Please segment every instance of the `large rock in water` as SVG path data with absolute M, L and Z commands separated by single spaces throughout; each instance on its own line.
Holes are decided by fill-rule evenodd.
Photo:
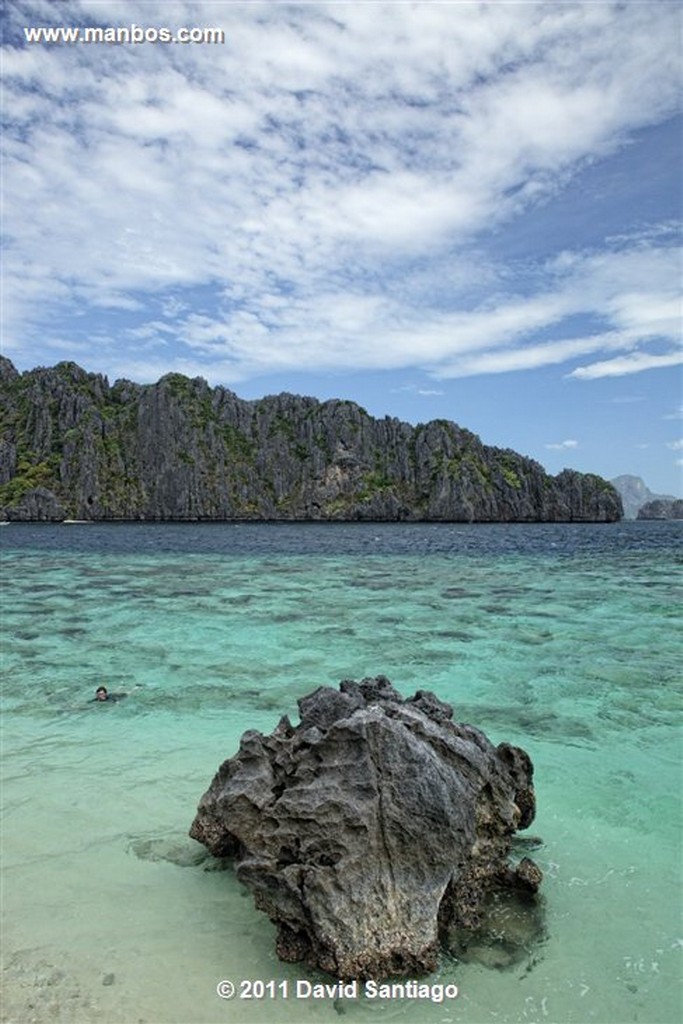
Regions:
M 513 870 L 507 860 L 513 834 L 532 823 L 535 807 L 531 762 L 525 751 L 504 743 L 495 748 L 477 728 L 452 721 L 452 708 L 424 690 L 405 701 L 384 676 L 359 682 L 343 681 L 338 691 L 324 686 L 299 701 L 301 722 L 295 729 L 285 716 L 269 737 L 252 730 L 243 735 L 238 754 L 223 763 L 201 801 L 189 834 L 217 856 L 234 856 L 239 879 L 255 893 L 255 902 L 278 927 L 277 953 L 285 961 L 305 961 L 343 979 L 378 977 L 435 970 L 441 937 L 455 928 L 476 928 L 485 895 L 493 885 L 504 884 L 535 892 L 542 873 L 527 857 Z

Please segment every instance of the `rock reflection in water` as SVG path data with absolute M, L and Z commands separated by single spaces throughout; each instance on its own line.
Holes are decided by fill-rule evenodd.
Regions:
M 446 951 L 458 961 L 479 964 L 502 971 L 526 963 L 529 971 L 538 960 L 539 948 L 547 938 L 544 899 L 539 895 L 502 887 L 491 890 L 482 908 L 479 927 L 470 930 L 454 929 L 448 934 L 445 943 Z

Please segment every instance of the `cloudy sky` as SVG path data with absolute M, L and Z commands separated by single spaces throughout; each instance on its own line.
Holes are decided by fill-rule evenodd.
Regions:
M 71 358 L 92 371 L 150 383 L 171 370 L 202 377 L 250 398 L 281 391 L 355 399 L 373 414 L 420 422 L 445 416 L 478 433 L 486 443 L 516 448 L 556 472 L 567 466 L 608 476 L 635 472 L 656 492 L 681 493 L 681 435 L 681 6 L 677 2 L 295 3 L 214 3 L 4 0 L 4 180 L 3 352 L 22 370 Z M 222 28 L 223 43 L 28 43 L 25 27 L 132 26 L 147 29 Z

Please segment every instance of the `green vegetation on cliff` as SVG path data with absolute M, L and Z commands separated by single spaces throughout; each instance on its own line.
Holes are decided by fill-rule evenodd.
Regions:
M 241 519 L 430 521 L 613 521 L 621 517 L 621 500 L 613 487 L 599 477 L 567 470 L 553 478 L 539 464 L 512 451 L 485 446 L 476 435 L 447 420 L 413 426 L 388 417 L 378 420 L 350 401 L 324 401 L 284 394 L 246 402 L 224 388 L 212 388 L 203 380 L 170 373 L 152 386 L 119 381 L 114 384 L 69 362 L 19 374 L 8 360 L 0 358 L 0 511 L 9 519 L 61 519 L 218 520 Z

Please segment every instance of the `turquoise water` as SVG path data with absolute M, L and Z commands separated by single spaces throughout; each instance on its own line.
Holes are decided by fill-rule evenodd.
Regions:
M 2 863 L 3 1021 L 240 1024 L 337 1021 L 464 1022 L 572 1022 L 673 1024 L 681 1018 L 680 699 L 680 524 L 629 523 L 612 526 L 199 526 L 9 526 L 2 531 L 3 787 Z M 231 873 L 198 856 L 202 849 L 185 836 L 199 799 L 220 762 L 234 753 L 245 728 L 272 729 L 283 712 L 296 719 L 296 699 L 319 685 L 384 673 L 405 696 L 425 687 L 454 705 L 457 717 L 483 728 L 494 742 L 509 740 L 526 748 L 536 767 L 538 815 L 530 831 L 544 840 L 533 856 L 544 871 L 542 932 L 508 967 L 445 955 L 433 981 L 458 985 L 456 1000 L 294 999 L 296 980 L 325 980 L 274 956 L 274 930 Z M 289 997 L 219 1000 L 215 985 L 224 978 L 287 981 Z M 113 706 L 89 703 L 99 683 L 130 695 Z

